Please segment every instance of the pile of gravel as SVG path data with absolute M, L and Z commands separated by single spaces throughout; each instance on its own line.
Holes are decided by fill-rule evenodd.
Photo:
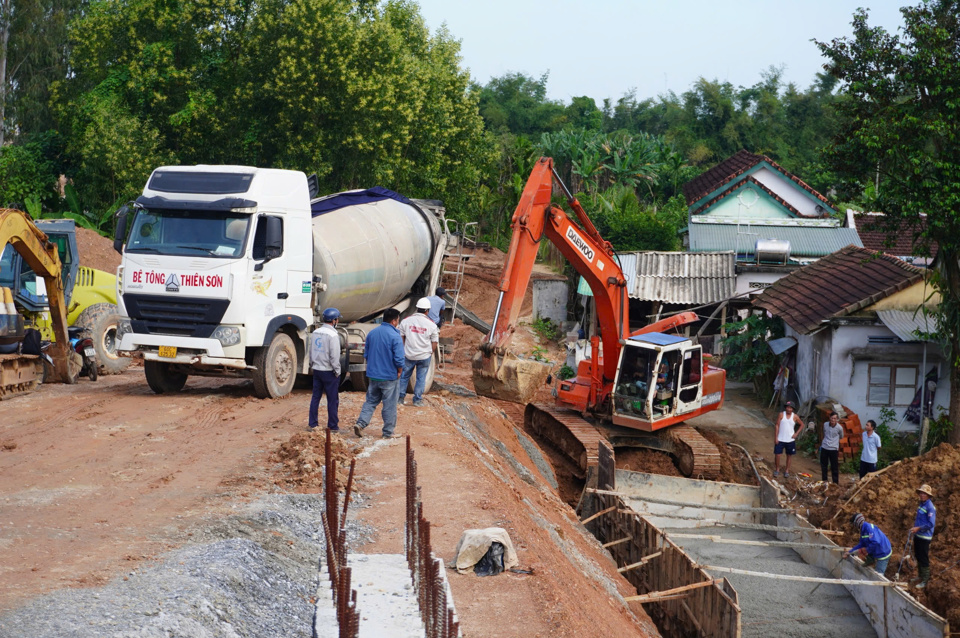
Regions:
M 274 494 L 264 497 L 237 515 L 193 530 L 190 545 L 166 554 L 159 564 L 143 567 L 98 588 L 61 590 L 38 598 L 18 609 L 0 616 L 0 636 L 12 638 L 44 636 L 75 637 L 108 636 L 112 638 L 167 638 L 175 635 L 196 638 L 231 638 L 261 636 L 311 637 L 314 607 L 311 601 L 318 587 L 318 560 L 324 552 L 321 524 L 322 498 L 315 495 Z M 348 543 L 353 546 L 366 532 L 348 526 Z

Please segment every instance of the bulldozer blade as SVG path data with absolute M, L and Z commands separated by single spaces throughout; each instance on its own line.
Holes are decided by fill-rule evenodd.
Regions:
M 474 387 L 477 394 L 491 398 L 524 404 L 529 403 L 539 388 L 543 386 L 551 370 L 550 364 L 530 359 L 521 359 L 512 354 L 501 355 L 478 352 L 474 357 L 472 362 Z

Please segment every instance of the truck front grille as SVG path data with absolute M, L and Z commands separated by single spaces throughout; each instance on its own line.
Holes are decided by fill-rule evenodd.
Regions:
M 220 323 L 229 304 L 228 299 L 216 299 L 183 297 L 171 298 L 162 296 L 126 293 L 122 297 L 130 318 L 133 332 L 143 334 L 160 334 L 204 338 L 208 338 Z

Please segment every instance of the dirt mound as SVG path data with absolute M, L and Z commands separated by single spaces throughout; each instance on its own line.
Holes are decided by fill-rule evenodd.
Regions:
M 270 461 L 281 464 L 274 482 L 279 486 L 301 493 L 315 493 L 322 488 L 325 444 L 325 432 L 297 432 L 281 445 L 272 453 Z M 338 434 L 331 439 L 331 450 L 337 465 L 337 484 L 340 489 L 344 488 L 348 478 L 350 461 L 353 456 L 353 451 Z
M 960 532 L 954 520 L 960 509 L 960 447 L 944 443 L 922 456 L 906 459 L 865 483 L 862 490 L 848 503 L 841 507 L 835 518 L 825 524 L 830 528 L 846 531 L 842 543 L 852 547 L 857 541 L 849 522 L 851 515 L 860 511 L 869 522 L 877 524 L 889 538 L 893 547 L 893 553 L 887 573 L 889 579 L 894 576 L 901 559 L 908 532 L 913 525 L 918 503 L 916 488 L 925 483 L 933 487 L 938 514 L 934 538 L 931 548 L 931 580 L 926 589 L 921 591 L 911 588 L 910 593 L 927 606 L 947 618 L 954 627 L 960 626 Z M 900 581 L 917 576 L 915 563 L 905 564 L 901 572 Z M 860 485 L 851 488 L 851 496 Z
M 77 227 L 76 234 L 79 256 L 79 262 L 81 266 L 103 271 L 108 273 L 115 274 L 121 262 L 121 256 L 114 250 L 112 240 L 102 236 L 94 231 L 85 228 Z
M 671 457 L 666 453 L 645 449 L 616 449 L 615 462 L 618 469 L 672 476 L 681 476 Z
M 721 482 L 736 483 L 748 485 L 758 485 L 756 475 L 743 453 L 736 449 L 732 449 L 725 444 L 725 439 L 715 432 L 704 428 L 696 428 L 701 435 L 716 446 L 721 456 L 721 466 L 720 473 L 716 480 Z

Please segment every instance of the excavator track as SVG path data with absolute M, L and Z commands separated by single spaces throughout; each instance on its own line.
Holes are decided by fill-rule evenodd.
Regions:
M 579 471 L 578 478 L 585 478 L 590 467 L 598 464 L 598 445 L 600 440 L 608 440 L 615 447 L 638 447 L 654 449 L 669 453 L 676 458 L 679 469 L 686 476 L 713 480 L 719 476 L 721 455 L 718 449 L 691 426 L 679 425 L 654 433 L 603 426 L 598 428 L 575 411 L 544 404 L 527 404 L 524 415 L 524 421 L 537 435 L 549 441 L 572 461 Z

